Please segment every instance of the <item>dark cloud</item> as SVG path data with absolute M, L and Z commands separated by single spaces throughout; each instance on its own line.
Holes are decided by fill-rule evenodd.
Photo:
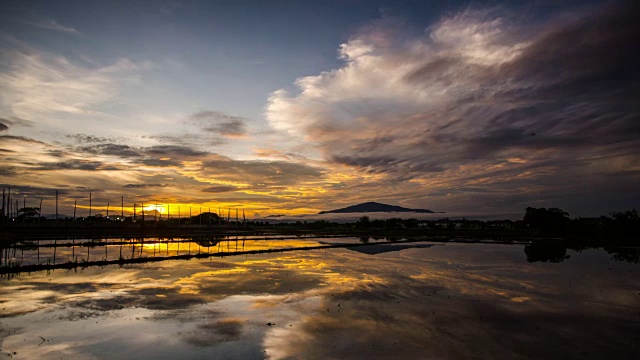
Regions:
M 205 131 L 221 135 L 227 137 L 236 137 L 244 135 L 246 132 L 246 119 L 239 117 L 230 115 L 215 111 L 204 111 L 191 115 L 186 122 L 191 123 L 201 127 Z
M 15 167 L 10 167 L 2 166 L 4 167 L 0 167 L 0 176 L 5 176 L 9 177 L 17 175 L 17 172 Z
M 4 135 L 0 135 L 0 143 L 3 143 L 7 141 L 12 141 L 28 143 L 44 145 L 48 145 L 47 144 L 41 141 L 26 137 L 22 136 Z
M 69 134 L 65 137 L 74 140 L 79 143 L 112 143 L 116 140 L 113 138 L 101 137 L 97 136 L 78 133 L 74 134 Z
M 6 131 L 10 128 L 8 126 L 0 122 L 0 132 L 2 131 Z
M 103 163 L 98 161 L 78 160 L 65 160 L 67 161 L 42 163 L 38 164 L 36 169 L 44 171 L 53 170 L 86 170 L 88 171 L 101 169 L 102 170 L 108 170 L 103 167 Z
M 175 167 L 180 166 L 181 162 L 180 160 L 166 159 L 162 159 L 149 158 L 145 159 L 139 160 L 139 163 L 147 166 L 158 167 Z
M 216 193 L 220 193 L 236 191 L 238 188 L 233 186 L 221 185 L 215 185 L 217 186 L 212 186 L 202 189 L 203 192 Z
M 13 192 L 30 197 L 38 196 L 51 197 L 55 195 L 57 189 L 60 195 L 68 193 L 65 189 L 58 189 L 51 187 L 42 187 L 28 186 L 12 184 L 8 184 L 0 184 L 0 187 L 5 188 L 11 188 Z
M 193 148 L 188 146 L 166 145 L 150 146 L 142 150 L 146 155 L 167 156 L 190 157 L 194 157 L 207 155 L 209 152 L 197 150 Z
M 181 135 L 172 135 L 168 134 L 154 135 L 145 136 L 142 138 L 147 138 L 156 140 L 163 144 L 166 144 L 182 146 L 191 146 L 197 144 L 204 146 L 215 146 L 225 144 L 226 140 L 220 138 L 214 137 L 210 135 L 196 134 L 185 133 Z
M 143 155 L 135 148 L 127 145 L 123 145 L 111 143 L 105 143 L 101 144 L 94 145 L 78 148 L 78 153 L 88 153 L 98 155 L 103 155 L 114 156 L 124 158 L 131 158 L 140 157 Z
M 21 119 L 19 118 L 13 117 L 8 119 L 6 118 L 0 118 L 0 125 L 4 125 L 6 127 L 14 126 L 31 127 L 33 126 L 33 122 L 28 120 Z
M 165 184 L 127 184 L 122 187 L 126 188 L 139 189 L 145 188 L 160 187 L 166 187 L 169 185 Z

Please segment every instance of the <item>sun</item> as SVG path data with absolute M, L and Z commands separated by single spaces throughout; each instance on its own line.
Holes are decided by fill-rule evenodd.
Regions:
M 160 213 L 164 213 L 165 209 L 165 205 L 163 204 L 154 204 L 150 205 L 144 206 L 143 210 L 146 211 L 154 211 L 154 210 Z

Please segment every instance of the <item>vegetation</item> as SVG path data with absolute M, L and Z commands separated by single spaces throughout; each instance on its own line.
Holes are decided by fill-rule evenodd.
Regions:
M 170 219 L 148 216 L 143 221 L 140 216 L 121 218 L 117 216 L 108 218 L 99 214 L 91 217 L 73 219 L 69 218 L 56 220 L 37 218 L 38 208 L 23 208 L 18 211 L 18 218 L 6 219 L 0 223 L 0 237 L 36 237 L 45 234 L 49 236 L 178 236 L 249 234 L 297 234 L 338 235 L 400 237 L 429 236 L 452 236 L 481 239 L 498 239 L 504 241 L 524 239 L 547 239 L 558 242 L 558 238 L 573 247 L 599 245 L 636 245 L 640 234 L 640 217 L 635 209 L 593 218 L 571 218 L 567 212 L 556 208 L 539 208 L 527 207 L 522 220 L 495 220 L 487 221 L 443 218 L 435 220 L 403 219 L 398 218 L 378 219 L 362 216 L 356 221 L 348 223 L 331 222 L 326 220 L 289 222 L 285 221 L 246 221 L 242 218 L 220 217 L 216 214 L 207 212 L 195 216 Z

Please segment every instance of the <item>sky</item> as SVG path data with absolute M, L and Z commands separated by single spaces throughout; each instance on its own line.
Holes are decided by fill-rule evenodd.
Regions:
M 56 190 L 60 193 L 60 212 L 70 214 L 74 201 L 86 211 L 90 192 L 94 209 L 103 210 L 124 198 L 127 210 L 140 203 L 166 205 L 212 209 L 235 207 L 246 209 L 248 217 L 309 214 L 369 201 L 475 216 L 522 214 L 525 207 L 559 207 L 575 216 L 593 216 L 640 207 L 640 67 L 636 41 L 640 37 L 639 6 L 631 1 L 520 1 L 516 2 L 412 1 L 8 1 L 0 3 L 0 188 L 12 188 L 12 195 L 35 207 L 43 198 L 43 213 L 51 213 Z

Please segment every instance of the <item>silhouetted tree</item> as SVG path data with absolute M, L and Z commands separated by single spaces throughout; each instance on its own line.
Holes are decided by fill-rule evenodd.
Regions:
M 370 220 L 368 216 L 361 216 L 356 223 L 356 227 L 368 228 L 371 225 Z
M 35 207 L 25 207 L 18 210 L 19 215 L 18 216 L 18 220 L 21 221 L 28 221 L 36 218 L 39 212 L 39 208 Z
M 568 213 L 558 208 L 539 208 L 527 207 L 526 212 L 523 219 L 524 223 L 534 228 L 547 232 L 561 232 L 565 230 L 567 225 L 570 221 Z

